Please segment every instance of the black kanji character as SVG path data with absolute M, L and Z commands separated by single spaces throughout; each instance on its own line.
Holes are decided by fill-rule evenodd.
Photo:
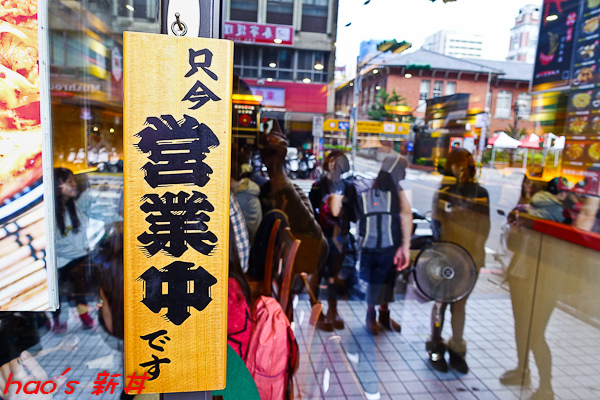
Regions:
M 150 214 L 145 220 L 150 223 L 149 232 L 145 232 L 138 236 L 138 240 L 143 244 L 142 248 L 147 254 L 149 258 L 162 250 L 172 257 L 179 257 L 187 251 L 189 246 L 204 255 L 210 255 L 218 240 L 215 234 L 211 232 L 206 224 L 211 219 L 205 212 L 213 212 L 214 208 L 205 195 L 194 190 L 191 195 L 182 191 L 176 195 L 167 191 L 161 198 L 156 194 L 147 194 L 143 197 L 146 201 L 139 207 L 144 212 Z
M 135 135 L 142 139 L 136 146 L 142 153 L 150 153 L 148 158 L 151 162 L 146 163 L 142 168 L 145 172 L 145 180 L 153 188 L 178 184 L 203 186 L 210 180 L 209 176 L 213 171 L 204 161 L 208 152 L 220 144 L 218 139 L 211 129 L 204 124 L 200 124 L 196 119 L 187 115 L 180 121 L 176 121 L 172 115 L 162 115 L 161 118 L 151 117 L 146 118 L 146 124 L 150 125 Z
M 165 334 L 169 333 L 165 330 L 159 330 L 159 331 L 143 336 L 139 336 L 143 340 L 147 340 L 149 345 L 152 349 L 157 350 L 163 352 L 164 348 L 161 346 L 154 344 L 154 341 L 158 339 L 159 337 L 164 336 L 164 340 L 162 339 L 158 340 L 162 345 L 166 344 L 166 341 L 170 341 L 171 339 Z
M 152 355 L 153 360 L 143 363 L 142 363 L 138 365 L 144 368 L 147 367 L 152 367 L 146 371 L 151 375 L 150 379 L 148 379 L 149 381 L 154 380 L 158 378 L 160 374 L 160 364 L 165 363 L 171 363 L 171 359 L 165 358 L 159 359 L 156 355 Z
M 191 306 L 201 312 L 212 301 L 210 294 L 210 287 L 217 283 L 217 279 L 200 266 L 193 270 L 194 264 L 180 261 L 176 261 L 160 270 L 154 267 L 149 268 L 139 278 L 145 282 L 145 293 L 142 301 L 153 313 L 159 313 L 162 308 L 169 309 L 165 315 L 168 320 L 176 325 L 180 325 L 191 315 L 188 310 Z M 163 283 L 167 283 L 167 290 L 163 294 Z
M 188 77 L 194 74 L 198 71 L 198 68 L 200 68 L 210 76 L 213 80 L 218 81 L 218 76 L 213 72 L 208 69 L 211 65 L 213 55 L 211 51 L 207 49 L 203 49 L 198 51 L 194 51 L 193 49 L 189 49 L 189 62 L 191 69 L 186 73 L 185 77 Z M 203 55 L 204 55 L 204 61 L 200 62 L 196 62 L 196 58 Z
M 218 96 L 202 83 L 198 80 L 191 89 L 187 93 L 181 101 L 188 101 L 195 102 L 196 104 L 188 108 L 193 109 L 198 109 L 210 100 L 215 101 L 219 101 L 221 100 Z

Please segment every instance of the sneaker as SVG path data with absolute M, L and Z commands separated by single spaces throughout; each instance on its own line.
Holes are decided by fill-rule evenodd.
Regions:
M 87 330 L 92 329 L 96 326 L 94 319 L 90 316 L 88 312 L 84 312 L 86 313 L 79 314 L 79 316 L 82 322 L 82 327 Z
M 523 384 L 525 385 L 529 385 L 531 381 L 529 368 L 524 371 L 519 368 L 515 368 L 517 369 L 509 370 L 505 371 L 499 379 L 501 384 L 506 385 L 519 385 Z
M 345 326 L 343 319 L 337 314 L 337 312 L 332 315 L 328 312 L 327 318 L 331 321 L 332 324 L 335 329 L 339 330 L 343 330 Z
M 449 349 L 448 349 L 450 365 L 453 369 L 463 374 L 467 374 L 469 371 L 469 369 L 465 359 L 465 355 L 463 354 L 457 353 Z

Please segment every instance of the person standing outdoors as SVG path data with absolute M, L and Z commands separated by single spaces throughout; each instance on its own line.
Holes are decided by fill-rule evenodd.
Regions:
M 379 173 L 370 190 L 359 195 L 360 219 L 359 226 L 360 272 L 361 278 L 368 283 L 367 296 L 367 305 L 366 328 L 369 333 L 377 335 L 380 329 L 377 321 L 384 329 L 395 332 L 400 332 L 402 326 L 390 318 L 389 303 L 394 301 L 394 288 L 397 272 L 407 268 L 410 263 L 410 242 L 412 230 L 412 214 L 411 207 L 400 185 L 400 181 L 404 179 L 406 174 L 407 160 L 398 154 L 388 156 L 384 159 Z M 379 305 L 379 317 L 377 320 L 375 306 Z

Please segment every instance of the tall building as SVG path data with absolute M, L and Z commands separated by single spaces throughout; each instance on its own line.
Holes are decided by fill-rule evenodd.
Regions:
M 535 61 L 536 50 L 537 46 L 540 22 L 540 6 L 529 4 L 519 10 L 519 14 L 515 19 L 515 25 L 511 29 L 511 36 L 508 55 L 506 59 L 510 61 L 515 61 L 531 63 Z
M 422 48 L 428 50 L 450 56 L 455 57 L 470 57 L 481 58 L 484 44 L 484 37 L 481 35 L 464 33 L 448 30 L 441 30 L 425 38 Z
M 333 108 L 333 95 L 329 96 L 329 86 L 334 70 L 334 46 L 336 35 L 338 0 L 224 0 L 223 7 L 224 24 L 223 29 L 223 38 L 234 41 L 234 73 L 248 83 L 253 93 L 263 95 L 262 115 L 269 115 L 277 118 L 288 136 L 291 144 L 296 146 L 310 140 L 312 132 L 312 119 L 315 114 L 324 114 Z

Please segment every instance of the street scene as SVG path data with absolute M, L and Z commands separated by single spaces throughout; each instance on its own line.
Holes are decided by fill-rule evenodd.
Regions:
M 0 399 L 243 400 L 404 400 L 600 400 L 600 359 L 594 350 L 600 340 L 600 52 L 600 0 L 130 0 L 0 1 Z

